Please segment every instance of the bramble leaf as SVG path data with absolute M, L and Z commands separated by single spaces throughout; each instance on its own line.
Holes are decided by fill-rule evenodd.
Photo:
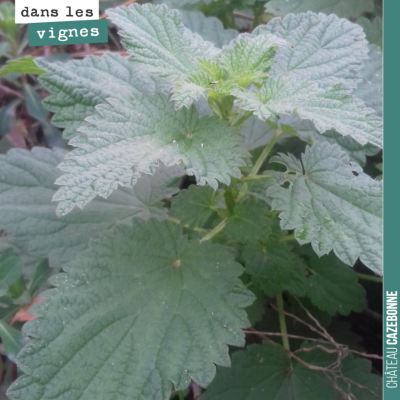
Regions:
M 342 18 L 347 18 L 351 17 L 356 18 L 366 12 L 372 12 L 374 8 L 374 0 L 271 0 L 265 4 L 267 11 L 281 15 L 285 15 L 291 13 L 295 14 L 310 11 L 317 13 L 334 14 Z
M 194 175 L 199 185 L 209 184 L 215 190 L 218 185 L 217 180 L 229 186 L 230 176 L 241 177 L 239 167 L 245 165 L 246 151 L 239 146 L 241 139 L 239 132 L 216 117 L 206 117 L 198 119 L 194 107 L 175 111 L 172 102 L 165 96 L 158 95 L 153 97 L 145 96 L 123 100 L 109 99 L 109 104 L 96 106 L 97 114 L 86 119 L 91 125 L 83 126 L 78 130 L 83 134 L 71 140 L 70 144 L 78 148 L 67 155 L 65 161 L 58 167 L 68 173 L 60 177 L 55 183 L 62 186 L 52 199 L 60 202 L 56 210 L 59 215 L 67 214 L 76 206 L 82 207 L 98 195 L 106 198 L 119 186 L 132 187 L 141 173 L 152 173 L 155 166 L 161 161 L 167 166 L 183 164 L 188 175 Z
M 307 296 L 312 302 L 316 306 L 321 310 L 333 315 L 337 312 L 343 315 L 348 315 L 351 311 L 360 312 L 365 308 L 365 291 L 363 287 L 358 284 L 358 279 L 355 271 L 344 264 L 333 254 L 326 255 L 320 258 L 310 252 L 305 253 L 309 256 L 307 262 L 311 272 L 307 280 L 308 291 Z
M 287 77 L 280 77 L 275 80 L 269 79 L 265 82 L 259 91 L 249 91 L 234 89 L 231 93 L 237 97 L 240 107 L 244 110 L 251 111 L 262 120 L 277 120 L 280 114 L 296 114 L 302 119 L 312 120 L 319 133 L 334 129 L 344 136 L 350 135 L 358 142 L 363 145 L 368 142 L 381 148 L 383 144 L 382 119 L 374 114 L 372 109 L 365 107 L 364 103 L 351 95 L 349 90 L 339 83 L 328 90 L 320 88 L 310 81 L 304 81 L 300 82 Z
M 270 162 L 278 162 L 287 166 L 289 171 L 295 174 L 286 177 L 290 184 L 287 189 L 278 185 L 269 186 L 266 193 L 272 200 L 272 208 L 280 211 L 281 228 L 287 230 L 294 229 L 295 237 L 300 244 L 311 243 L 316 255 L 321 256 L 328 253 L 333 249 L 335 253 L 345 264 L 353 265 L 358 257 L 367 266 L 378 274 L 382 274 L 382 182 L 378 182 L 363 173 L 360 167 L 350 162 L 349 157 L 339 146 L 322 143 L 317 143 L 307 148 L 300 161 L 296 162 L 294 158 L 282 154 L 272 158 Z
M 217 200 L 216 193 L 210 186 L 200 186 L 192 185 L 186 190 L 181 190 L 172 200 L 172 204 L 171 209 L 173 216 L 179 219 L 182 224 L 191 227 L 202 227 L 207 221 L 212 214 L 215 208 Z
M 130 223 L 133 217 L 146 219 L 150 217 L 167 218 L 167 211 L 163 206 L 161 200 L 178 192 L 178 181 L 184 170 L 178 167 L 158 169 L 153 175 L 142 174 L 134 188 L 119 188 L 107 200 L 95 199 L 82 211 L 75 210 L 63 218 L 58 218 L 56 214 L 56 204 L 50 201 L 57 188 L 53 183 L 62 173 L 57 167 L 65 155 L 65 151 L 57 149 L 34 148 L 31 152 L 18 149 L 10 150 L 7 155 L 0 155 L 0 227 L 25 255 L 33 256 L 37 259 L 49 257 L 51 267 L 58 267 L 71 260 L 81 251 L 87 248 L 90 238 L 94 237 L 118 223 Z
M 361 27 L 346 20 L 340 19 L 335 15 L 317 14 L 309 12 L 296 15 L 290 14 L 283 18 L 275 18 L 266 25 L 262 25 L 254 30 L 253 35 L 258 35 L 262 30 L 286 40 L 291 46 L 279 48 L 274 58 L 274 63 L 269 74 L 272 79 L 283 75 L 295 78 L 299 80 L 307 79 L 322 87 L 334 85 L 341 81 L 346 87 L 355 87 L 360 78 L 360 71 L 363 65 L 363 60 L 367 58 L 368 50 L 366 44 L 365 35 Z
M 261 288 L 267 296 L 272 297 L 283 291 L 287 291 L 298 296 L 304 296 L 307 292 L 307 273 L 306 266 L 301 258 L 291 251 L 291 247 L 287 243 L 281 242 L 275 237 L 271 237 L 260 243 L 252 243 L 248 244 L 242 249 L 241 254 L 245 264 L 246 272 L 252 276 L 252 281 L 256 287 Z
M 327 375 L 322 371 L 310 369 L 296 360 L 292 360 L 293 371 L 291 367 L 291 360 L 283 348 L 279 345 L 265 343 L 261 345 L 249 345 L 246 350 L 235 351 L 232 357 L 232 368 L 218 368 L 217 376 L 205 393 L 201 396 L 200 400 L 253 400 L 257 399 L 270 400 L 303 400 L 318 399 L 343 400 L 342 393 L 349 394 L 349 390 L 358 400 L 374 400 L 382 398 L 382 379 L 377 375 L 371 374 L 371 362 L 365 359 L 354 359 L 351 354 L 342 361 L 342 374 L 335 377 Z M 295 354 L 305 363 L 319 367 L 327 367 L 335 362 L 337 355 L 327 353 L 319 349 L 308 352 L 300 352 Z M 335 387 L 334 384 L 343 390 L 341 394 Z M 312 347 L 307 342 L 302 347 Z
M 214 379 L 216 365 L 229 366 L 230 362 L 227 345 L 245 346 L 243 329 L 250 325 L 243 308 L 254 302 L 254 295 L 246 289 L 237 277 L 242 274 L 243 268 L 235 262 L 231 251 L 220 245 L 188 240 L 179 227 L 166 221 L 160 222 L 152 219 L 147 222 L 136 220 L 132 226 L 122 226 L 91 242 L 91 247 L 65 268 L 66 273 L 54 276 L 51 281 L 55 288 L 41 294 L 47 301 L 36 304 L 29 310 L 39 318 L 24 325 L 24 332 L 34 339 L 18 355 L 17 362 L 24 375 L 16 381 L 8 391 L 8 396 L 14 400 L 40 400 L 49 395 L 54 399 L 87 400 L 106 396 L 122 399 L 169 400 L 172 390 L 184 390 L 192 379 L 204 388 Z
M 63 134 L 65 138 L 69 139 L 77 135 L 77 128 L 84 123 L 85 118 L 95 113 L 95 106 L 105 102 L 108 98 L 118 96 L 119 100 L 138 96 L 142 93 L 152 95 L 158 92 L 168 93 L 169 85 L 157 78 L 150 76 L 146 71 L 138 71 L 128 59 L 116 54 L 107 53 L 102 56 L 89 56 L 81 60 L 75 60 L 64 63 L 58 62 L 49 62 L 43 58 L 35 59 L 36 64 L 47 72 L 39 78 L 41 83 L 51 94 L 43 102 L 47 109 L 55 113 L 52 121 L 54 125 L 65 129 Z
M 211 43 L 202 39 L 200 35 L 195 34 L 185 27 L 181 21 L 181 16 L 178 10 L 170 10 L 164 5 L 143 4 L 145 5 L 132 4 L 127 7 L 120 7 L 108 10 L 107 14 L 113 23 L 122 29 L 119 34 L 124 38 L 122 42 L 130 55 L 130 61 L 136 65 L 155 75 L 173 80 L 179 79 L 183 75 L 187 74 L 195 70 L 195 60 L 199 58 L 210 57 L 218 54 L 219 50 Z

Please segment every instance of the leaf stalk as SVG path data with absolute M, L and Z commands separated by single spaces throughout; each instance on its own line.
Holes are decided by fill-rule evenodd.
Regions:
M 211 239 L 225 228 L 227 222 L 227 218 L 226 217 L 223 221 L 207 234 L 200 240 L 200 243 Z

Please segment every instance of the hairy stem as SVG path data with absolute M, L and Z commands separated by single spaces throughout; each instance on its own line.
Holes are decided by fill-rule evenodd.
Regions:
M 249 177 L 256 176 L 259 171 L 259 170 L 268 156 L 273 148 L 282 132 L 280 129 L 276 129 L 273 137 L 271 140 L 266 146 L 261 154 L 257 160 L 254 166 L 249 175 Z
M 175 224 L 182 225 L 183 228 L 189 229 L 193 231 L 200 232 L 206 232 L 206 230 L 202 228 L 196 227 L 190 228 L 188 227 L 190 226 L 181 224 L 181 221 L 173 217 L 169 216 L 167 220 Z
M 268 143 L 259 157 L 250 173 L 246 178 L 246 180 L 250 180 L 253 178 L 258 176 L 257 174 L 262 165 L 270 153 L 277 141 L 282 132 L 281 130 L 277 129 L 273 137 L 269 143 Z M 236 199 L 237 202 L 240 202 L 243 198 L 248 190 L 248 184 L 244 183 Z
M 357 273 L 357 276 L 359 279 L 368 280 L 370 281 L 382 283 L 383 282 L 383 278 L 382 277 L 367 275 L 368 274 Z
M 241 128 L 244 123 L 252 114 L 251 112 L 246 112 L 243 116 L 236 120 L 232 125 L 232 126 L 236 127 Z
M 242 178 L 241 180 L 246 182 L 246 181 L 263 180 L 270 179 L 271 177 L 271 175 L 257 175 L 253 176 L 247 176 Z
M 279 293 L 276 297 L 277 301 L 277 305 L 279 318 L 280 328 L 282 335 L 282 340 L 284 348 L 289 352 L 290 352 L 289 340 L 288 340 L 286 323 L 285 319 L 283 303 L 282 293 Z
M 224 220 L 211 231 L 203 237 L 200 241 L 200 243 L 204 241 L 210 240 L 212 238 L 220 232 L 225 228 L 227 222 L 227 218 L 224 219 Z

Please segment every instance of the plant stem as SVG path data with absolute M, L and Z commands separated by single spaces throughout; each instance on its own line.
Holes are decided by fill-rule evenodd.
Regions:
M 225 191 L 224 196 L 226 206 L 230 214 L 233 214 L 233 211 L 235 203 L 233 195 L 231 189 L 230 191 L 229 189 Z
M 359 273 L 357 273 L 357 277 L 360 279 L 368 280 L 370 281 L 382 283 L 383 282 L 383 278 L 381 277 L 373 276 L 365 274 Z
M 282 132 L 281 130 L 277 129 L 276 129 L 273 137 L 269 143 L 268 143 L 259 157 L 250 173 L 246 178 L 246 180 L 250 180 L 254 177 L 259 176 L 256 174 L 260 171 L 259 170 L 273 148 Z M 246 193 L 248 189 L 248 184 L 244 183 L 236 199 L 236 202 L 240 202 L 242 200 Z
M 182 225 L 185 229 L 189 229 L 193 231 L 200 232 L 206 232 L 206 230 L 202 228 L 196 227 L 190 228 L 188 227 L 190 226 L 181 224 L 181 221 L 173 217 L 169 216 L 167 220 L 175 224 Z
M 179 400 L 184 400 L 184 395 L 182 391 L 180 391 L 179 390 L 178 395 Z
M 247 112 L 249 113 L 246 113 L 232 124 L 232 126 L 236 127 L 241 128 L 244 123 L 252 114 L 252 113 Z
M 271 177 L 271 175 L 256 175 L 254 176 L 247 176 L 242 178 L 241 180 L 246 182 L 247 181 L 261 180 L 266 179 L 270 179 Z
M 291 241 L 295 240 L 295 238 L 294 234 L 290 234 L 292 235 L 288 235 L 280 238 L 280 242 L 284 242 Z
M 211 231 L 203 237 L 200 241 L 200 243 L 204 241 L 210 240 L 212 238 L 220 232 L 225 228 L 227 222 L 227 218 L 224 219 L 224 220 Z
M 273 148 L 282 132 L 280 129 L 276 129 L 273 137 L 271 140 L 266 146 L 261 154 L 257 160 L 254 166 L 249 175 L 249 177 L 256 176 L 259 170 Z
M 280 328 L 282 335 L 282 340 L 284 348 L 289 352 L 290 352 L 289 342 L 287 334 L 287 329 L 285 319 L 283 303 L 282 293 L 279 293 L 276 297 L 277 301 L 277 305 L 279 318 Z

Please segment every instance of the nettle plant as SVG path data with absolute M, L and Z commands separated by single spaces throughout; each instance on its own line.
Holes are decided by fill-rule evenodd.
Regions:
M 30 312 L 38 317 L 24 326 L 23 331 L 32 338 L 16 358 L 22 374 L 7 392 L 12 400 L 170 399 L 171 394 L 182 398 L 191 381 L 206 389 L 201 399 L 374 399 L 380 396 L 380 377 L 370 373 L 370 362 L 344 345 L 338 344 L 313 313 L 319 310 L 329 316 L 363 310 L 366 295 L 351 267 L 358 258 L 375 273 L 382 274 L 382 183 L 363 173 L 365 158 L 382 148 L 381 118 L 358 97 L 362 68 L 369 51 L 362 28 L 344 19 L 311 12 L 274 19 L 250 33 L 241 34 L 221 49 L 184 27 L 179 12 L 162 5 L 135 5 L 108 10 L 109 19 L 118 26 L 129 57 L 112 54 L 64 63 L 36 59 L 36 64 L 45 71 L 39 80 L 52 94 L 43 102 L 55 115 L 53 121 L 76 148 L 70 152 L 37 148 L 30 152 L 14 150 L 1 157 L 1 228 L 33 256 L 49 258 L 50 265 L 65 271 L 50 278 L 52 288 L 39 295 L 45 300 L 34 305 Z M 265 341 L 233 353 L 232 366 L 227 345 L 244 347 L 246 333 L 254 334 L 253 326 L 267 298 L 281 328 L 272 339 L 256 331 Z M 301 345 L 287 334 L 287 321 L 293 318 L 313 330 Z M 281 142 L 305 141 L 305 150 L 300 156 L 275 152 Z M 197 184 L 179 191 L 179 179 L 184 175 L 193 176 Z

